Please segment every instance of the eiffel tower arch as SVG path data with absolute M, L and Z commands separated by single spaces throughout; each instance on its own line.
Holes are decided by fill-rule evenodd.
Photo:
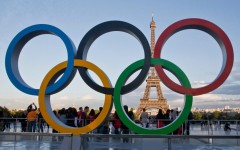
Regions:
M 154 67 L 151 67 L 150 70 L 149 74 L 146 81 L 147 82 L 144 94 L 142 99 L 140 99 L 140 103 L 138 107 L 135 115 L 137 119 L 139 119 L 143 109 L 144 107 L 146 110 L 152 108 L 161 109 L 165 112 L 168 108 L 167 101 L 163 96 L 160 84 L 160 80 L 158 76 Z M 156 24 L 152 16 L 152 20 L 150 24 L 151 34 L 151 52 L 153 58 L 153 54 L 155 45 L 155 32 Z M 150 93 L 153 87 L 154 89 L 155 87 L 157 97 L 155 98 L 150 98 Z

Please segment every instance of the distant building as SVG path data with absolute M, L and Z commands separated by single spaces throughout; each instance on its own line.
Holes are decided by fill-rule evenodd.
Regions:
M 230 106 L 225 106 L 224 109 L 230 109 Z

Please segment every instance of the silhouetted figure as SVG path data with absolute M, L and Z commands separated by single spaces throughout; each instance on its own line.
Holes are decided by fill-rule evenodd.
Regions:
M 122 121 L 121 124 L 122 134 L 129 134 L 129 129 Z M 123 106 L 123 107 L 125 111 L 125 112 L 128 116 L 130 118 L 128 110 L 128 106 L 126 105 Z M 126 143 L 124 142 L 128 143 L 129 142 L 129 138 L 123 138 L 123 142 Z
M 188 116 L 188 118 L 185 122 L 185 125 L 183 127 L 183 133 L 186 135 L 190 135 L 190 121 L 193 120 L 193 114 L 191 111 Z M 186 130 L 186 131 L 185 132 L 185 130 Z
M 27 110 L 23 112 L 22 113 L 20 117 L 19 121 L 21 124 L 21 132 L 26 132 L 27 130 Z
M 164 125 L 163 121 L 164 121 L 165 118 L 163 113 L 161 108 L 160 110 L 159 108 L 158 114 L 156 116 L 156 127 L 159 128 L 163 127 Z
M 224 131 L 231 131 L 230 124 L 228 121 L 227 123 L 225 123 L 224 127 Z

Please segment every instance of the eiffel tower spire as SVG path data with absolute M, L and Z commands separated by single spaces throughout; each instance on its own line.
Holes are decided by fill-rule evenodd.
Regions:
M 156 68 L 152 67 L 150 68 L 150 72 L 146 81 L 147 81 L 147 83 L 143 98 L 144 99 L 148 100 L 150 97 L 151 87 L 156 87 L 157 94 L 157 98 L 155 98 L 159 100 L 164 99 L 163 96 L 162 91 L 160 85 L 160 80 L 157 74 L 156 73 L 155 69 Z M 151 55 L 153 59 L 154 47 L 155 49 L 155 32 L 156 24 L 153 18 L 153 15 L 152 18 L 150 25 L 151 35 Z
M 165 111 L 169 108 L 168 107 L 166 100 L 163 96 L 162 91 L 160 84 L 160 80 L 158 76 L 154 67 L 151 67 L 150 70 L 149 74 L 146 81 L 147 82 L 145 90 L 143 97 L 140 101 L 140 105 L 139 105 L 136 113 L 136 117 L 139 118 L 143 108 L 147 109 L 150 108 L 154 108 L 161 109 L 164 111 Z M 152 19 L 150 23 L 151 37 L 151 55 L 153 59 L 153 55 L 155 46 L 155 34 L 156 24 L 152 15 Z M 155 87 L 156 89 L 157 97 L 153 98 L 150 98 L 150 94 L 152 87 Z

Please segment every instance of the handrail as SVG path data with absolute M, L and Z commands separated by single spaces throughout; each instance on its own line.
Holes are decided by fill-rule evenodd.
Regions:
M 240 135 L 226 135 L 228 136 L 224 135 L 153 135 L 137 134 L 81 134 L 80 137 L 100 137 L 105 138 L 110 137 L 117 138 L 115 137 L 120 138 L 216 138 L 220 139 L 222 138 L 231 139 L 235 138 L 233 139 L 240 139 Z
M 99 138 L 97 137 L 106 138 L 162 138 L 167 139 L 168 142 L 167 143 L 168 150 L 172 150 L 172 139 L 181 139 L 179 138 L 186 139 L 191 139 L 189 138 L 200 139 L 204 138 L 208 139 L 209 143 L 213 144 L 210 141 L 210 139 L 236 139 L 237 141 L 237 145 L 239 144 L 238 139 L 239 141 L 240 137 L 239 135 L 230 135 L 226 136 L 218 135 L 153 135 L 135 134 L 83 134 L 79 137 L 83 137 L 81 139 L 81 145 L 80 150 L 84 150 L 85 149 L 85 145 L 84 143 L 86 142 L 85 138 Z
M 172 148 L 172 139 L 188 139 L 192 138 L 199 139 L 205 138 L 212 139 L 236 139 L 237 141 L 237 145 L 238 145 L 240 137 L 239 135 L 197 135 L 154 135 L 136 134 L 81 134 L 80 136 L 81 138 L 79 145 L 80 143 L 80 148 L 81 150 L 85 149 L 84 147 L 86 140 L 85 138 L 99 138 L 97 137 L 104 138 L 163 138 L 168 140 L 167 144 L 168 146 L 168 150 L 171 150 Z M 71 150 L 72 150 L 73 146 L 73 135 L 69 133 L 41 133 L 23 132 L 25 133 L 20 132 L 16 133 L 6 132 L 0 132 L 0 136 L 3 135 L 14 135 L 15 137 L 15 143 L 16 141 L 16 136 L 22 135 L 23 136 L 58 136 L 71 137 L 71 141 L 69 146 L 68 149 Z
M 211 121 L 216 122 L 216 121 L 231 122 L 240 122 L 240 120 L 234 119 L 236 120 L 225 120 L 211 119 L 207 119 L 203 120 L 205 119 L 202 119 L 198 120 L 185 120 L 187 121 L 194 122 L 207 121 Z M 4 117 L 0 117 L 0 120 L 4 119 L 9 120 L 23 120 L 28 118 L 16 118 Z M 174 121 L 171 119 L 156 119 L 154 120 L 165 121 Z M 72 118 L 67 118 L 63 120 L 75 120 L 74 118 L 70 119 Z M 110 119 L 107 121 L 113 121 L 116 119 Z M 44 118 L 37 118 L 39 119 L 43 119 L 44 121 Z M 136 121 L 141 121 L 137 119 L 136 119 Z M 89 119 L 84 119 L 87 120 L 91 120 Z M 36 118 L 31 118 L 34 119 Z
M 110 137 L 127 138 L 125 137 L 132 138 L 224 138 L 229 139 L 233 138 L 236 139 L 240 139 L 240 135 L 155 135 L 137 134 L 81 134 L 80 137 L 104 137 L 102 138 Z M 70 133 L 45 133 L 21 132 L 0 132 L 0 136 L 3 135 L 16 135 L 33 136 L 37 136 L 35 135 L 42 136 L 67 136 L 69 137 L 74 136 Z
M 0 132 L 0 136 L 3 135 L 15 135 L 13 136 L 17 135 L 18 137 L 18 135 L 25 136 L 61 136 L 70 137 L 74 136 L 70 133 L 45 133 L 31 132 Z

